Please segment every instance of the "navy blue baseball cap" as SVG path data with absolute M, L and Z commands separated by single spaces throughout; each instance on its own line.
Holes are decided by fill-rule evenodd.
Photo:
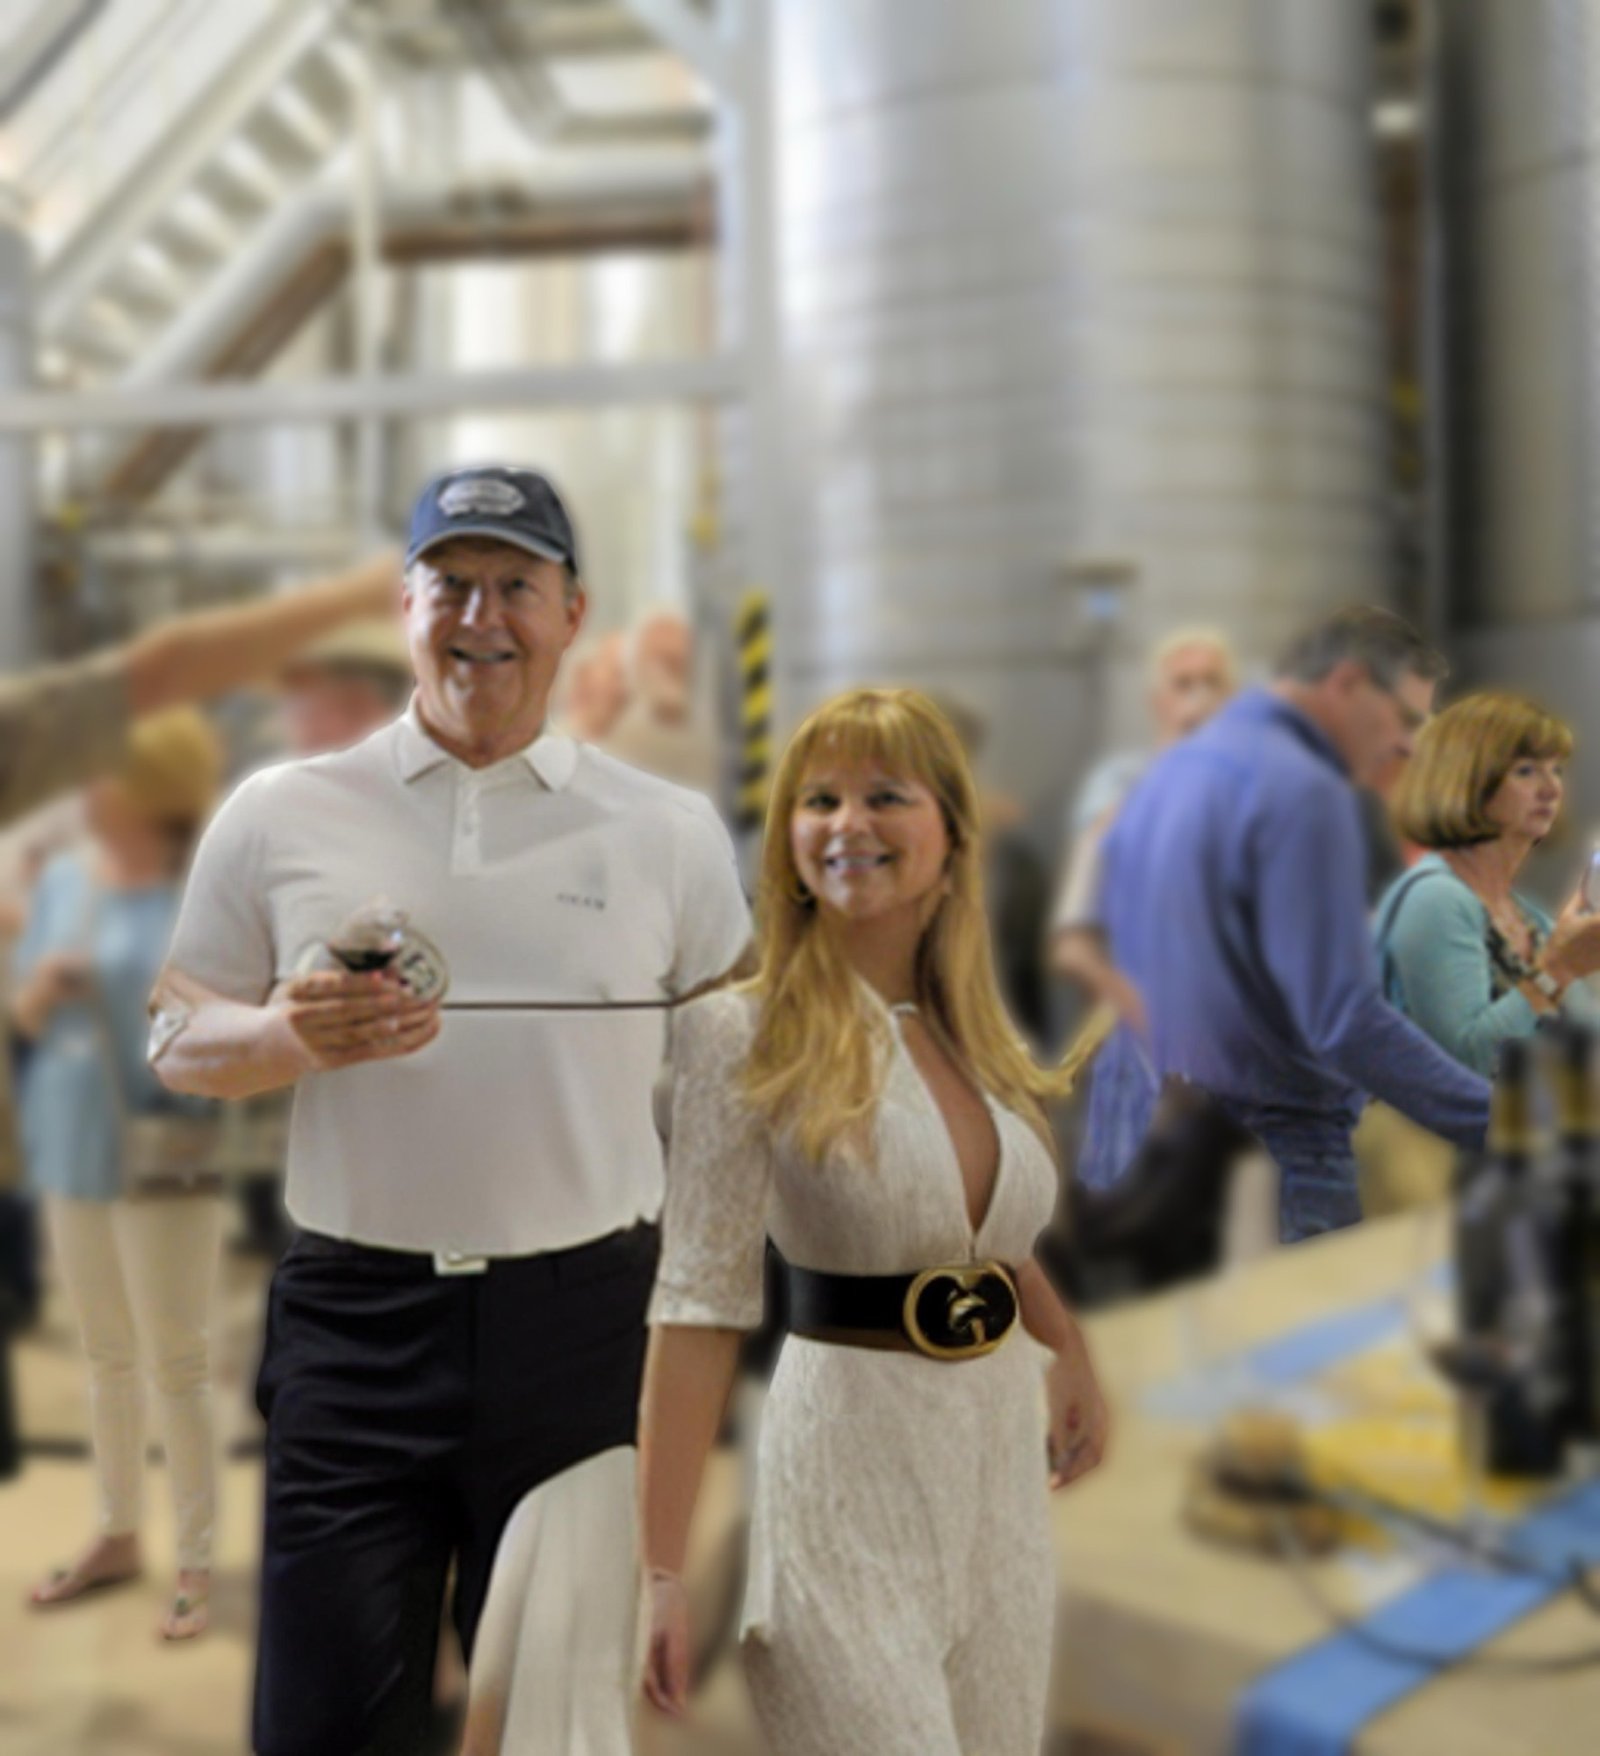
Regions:
M 576 577 L 579 571 L 576 538 L 572 521 L 558 493 L 547 478 L 534 471 L 511 466 L 494 465 L 468 467 L 448 472 L 429 482 L 415 502 L 411 517 L 405 560 L 407 567 L 434 547 L 459 536 L 477 536 L 493 539 L 563 565 Z

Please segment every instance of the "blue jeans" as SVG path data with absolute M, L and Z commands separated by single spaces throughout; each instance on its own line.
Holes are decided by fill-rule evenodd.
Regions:
M 1225 1101 L 1224 1106 L 1233 1117 L 1257 1136 L 1280 1171 L 1279 1237 L 1282 1243 L 1291 1243 L 1354 1224 L 1362 1218 L 1355 1160 L 1351 1140 L 1353 1120 L 1343 1115 L 1333 1116 Z

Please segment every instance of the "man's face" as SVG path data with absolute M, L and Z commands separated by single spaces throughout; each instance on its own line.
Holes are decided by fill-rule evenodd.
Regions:
M 391 696 L 375 678 L 353 671 L 311 667 L 293 672 L 283 683 L 281 706 L 285 740 L 293 756 L 308 756 L 346 750 L 395 717 L 396 709 Z
M 659 679 L 666 685 L 679 691 L 687 687 L 692 666 L 692 635 L 687 623 L 676 617 L 656 616 L 638 630 L 635 654 L 641 682 Z
M 1175 649 L 1162 660 L 1151 690 L 1151 712 L 1161 743 L 1174 742 L 1198 729 L 1229 699 L 1235 686 L 1229 656 L 1210 641 L 1198 641 Z
M 1403 673 L 1391 689 L 1379 683 L 1364 666 L 1351 659 L 1336 666 L 1327 681 L 1336 706 L 1334 739 L 1356 783 L 1383 794 L 1392 787 L 1414 752 L 1416 739 L 1432 711 L 1435 684 L 1412 673 Z
M 475 742 L 535 737 L 546 716 L 550 692 L 560 661 L 582 627 L 585 599 L 561 565 L 495 540 L 462 537 L 441 545 L 417 561 L 409 571 L 402 598 L 408 642 L 417 679 L 419 706 L 426 721 L 444 734 Z

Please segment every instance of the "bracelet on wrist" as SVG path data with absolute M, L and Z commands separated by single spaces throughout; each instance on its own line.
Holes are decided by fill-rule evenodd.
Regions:
M 1557 972 L 1544 963 L 1540 961 L 1529 968 L 1528 979 L 1537 991 L 1551 1003 L 1558 1003 L 1572 978 Z

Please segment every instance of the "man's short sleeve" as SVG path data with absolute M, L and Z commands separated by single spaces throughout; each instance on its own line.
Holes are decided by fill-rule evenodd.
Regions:
M 731 838 L 708 801 L 694 799 L 688 803 L 678 836 L 675 903 L 676 947 L 672 971 L 673 992 L 686 993 L 724 975 L 739 959 L 752 937 L 750 913 L 742 888 Z
M 168 965 L 226 997 L 253 1004 L 264 1002 L 276 978 L 276 953 L 266 901 L 264 829 L 266 804 L 258 779 L 246 782 L 222 807 L 202 838 L 190 872 L 168 958 Z
M 0 823 L 13 821 L 35 807 L 118 766 L 123 756 L 129 716 L 126 674 L 121 654 L 112 653 L 50 668 L 30 676 L 0 679 Z

